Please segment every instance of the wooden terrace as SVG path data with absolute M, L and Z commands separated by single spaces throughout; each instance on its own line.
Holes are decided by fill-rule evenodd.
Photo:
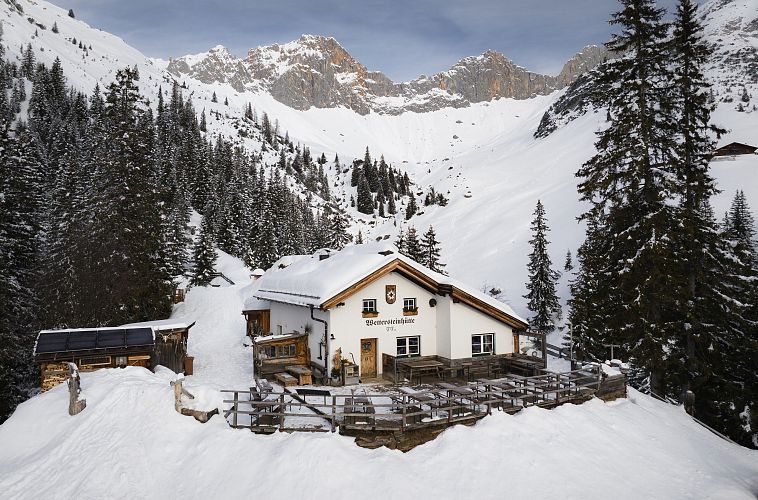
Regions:
M 385 392 L 379 393 L 370 392 L 374 387 L 360 387 L 347 393 L 336 393 L 327 389 L 304 388 L 276 390 L 264 380 L 248 390 L 225 390 L 224 415 L 231 427 L 248 429 L 257 433 L 269 433 L 277 431 L 339 432 L 382 431 L 403 432 L 434 427 L 445 427 L 461 423 L 471 424 L 496 410 L 515 413 L 528 406 L 552 407 L 569 402 L 581 402 L 593 396 L 600 388 L 604 380 L 600 365 L 589 365 L 582 369 L 564 373 L 547 373 L 529 377 L 512 374 L 498 378 L 484 378 L 468 383 L 442 382 L 426 386 L 388 386 Z

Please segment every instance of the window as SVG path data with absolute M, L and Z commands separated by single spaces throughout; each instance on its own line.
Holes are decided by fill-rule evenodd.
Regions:
M 416 298 L 404 298 L 403 305 L 403 311 L 405 312 L 409 312 L 414 313 L 418 311 Z
M 296 348 L 295 344 L 286 344 L 288 345 L 272 346 L 268 346 L 263 348 L 261 357 L 270 358 L 280 358 L 295 357 L 296 353 Z
M 414 336 L 410 337 L 397 337 L 397 357 L 415 357 L 420 356 L 420 336 Z
M 277 353 L 278 357 L 295 357 L 296 347 L 293 343 L 288 345 L 278 346 L 278 351 Z
M 283 329 L 282 325 L 277 325 L 277 335 L 282 335 L 283 331 Z
M 92 367 L 96 367 L 111 366 L 111 356 L 97 356 L 93 357 L 83 358 L 79 359 L 79 367 L 85 366 Z
M 494 334 L 490 333 L 485 334 L 476 334 L 472 335 L 472 356 L 477 356 L 490 355 L 494 354 Z
M 377 299 L 363 299 L 362 304 L 362 314 L 365 316 L 374 316 L 378 314 L 377 307 Z

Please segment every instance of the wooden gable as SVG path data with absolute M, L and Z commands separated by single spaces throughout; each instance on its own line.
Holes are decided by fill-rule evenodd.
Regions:
M 355 293 L 389 273 L 396 272 L 430 292 L 442 296 L 449 295 L 455 301 L 464 303 L 477 310 L 489 316 L 518 330 L 525 330 L 528 325 L 522 321 L 471 295 L 449 284 L 440 284 L 425 274 L 400 259 L 396 259 L 378 269 L 322 303 L 320 307 L 324 310 L 330 309 L 343 302 Z

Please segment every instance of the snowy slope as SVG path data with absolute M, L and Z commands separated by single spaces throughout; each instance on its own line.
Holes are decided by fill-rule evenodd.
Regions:
M 575 171 L 594 153 L 594 133 L 604 127 L 604 115 L 588 113 L 541 140 L 532 137 L 544 112 L 562 93 L 522 100 L 501 99 L 460 108 L 448 108 L 426 113 L 405 113 L 395 116 L 375 114 L 361 115 L 344 108 L 297 110 L 283 105 L 266 92 L 239 92 L 226 83 L 203 83 L 186 77 L 186 94 L 191 94 L 197 110 L 218 111 L 223 119 L 209 119 L 211 133 L 236 136 L 232 120 L 241 117 L 247 103 L 279 120 L 281 130 L 311 148 L 315 156 L 324 151 L 329 159 L 338 153 L 344 166 L 352 157 L 362 158 L 366 145 L 375 157 L 383 153 L 387 161 L 408 172 L 422 194 L 430 185 L 451 199 L 447 207 L 422 207 L 424 214 L 410 220 L 421 231 L 433 223 L 443 244 L 443 257 L 452 275 L 474 286 L 498 284 L 504 291 L 506 301 L 522 316 L 528 315 L 524 300 L 530 217 L 538 198 L 544 202 L 550 222 L 553 260 L 559 267 L 568 248 L 573 254 L 583 239 L 583 228 L 575 222 L 582 208 L 577 201 Z M 165 69 L 169 62 L 147 58 L 118 38 L 66 16 L 67 12 L 43 1 L 18 0 L 26 12 L 20 16 L 0 1 L 0 14 L 9 55 L 18 55 L 20 45 L 31 42 L 42 61 L 49 64 L 58 55 L 72 84 L 89 92 L 96 82 L 108 83 L 118 68 L 135 64 L 140 68 L 142 89 L 155 104 L 159 84 L 168 89 L 172 77 Z M 758 86 L 749 82 L 750 47 L 758 47 L 756 15 L 758 0 L 711 0 L 706 5 L 710 18 L 709 37 L 746 55 L 747 62 L 727 64 L 728 75 L 719 80 L 719 96 L 742 92 L 737 76 L 741 77 L 758 103 Z M 713 201 L 718 214 L 723 213 L 736 189 L 744 189 L 758 217 L 758 156 L 714 164 L 713 171 L 723 192 Z M 758 112 L 737 113 L 734 102 L 721 102 L 714 121 L 731 130 L 721 143 L 736 140 L 758 145 Z M 351 211 L 356 221 L 353 230 L 372 238 L 394 233 L 405 224 L 402 217 L 375 219 Z M 328 171 L 335 194 L 343 196 L 343 207 L 355 191 L 333 169 Z M 88 57 L 66 40 L 74 37 L 94 46 Z M 41 31 L 26 20 L 30 16 L 48 27 Z M 256 151 L 260 146 L 256 139 L 240 140 Z M 565 276 L 559 288 L 565 299 L 567 293 Z M 61 34 L 50 33 L 52 22 L 57 22 Z M 219 103 L 209 101 L 214 91 L 218 96 Z M 228 97 L 229 107 L 222 104 Z
M 568 405 L 552 410 L 532 408 L 513 416 L 497 412 L 472 427 L 458 426 L 406 454 L 385 449 L 367 450 L 338 435 L 297 433 L 262 436 L 230 428 L 217 416 L 205 425 L 175 413 L 168 376 L 130 367 L 124 370 L 112 369 L 81 375 L 88 404 L 84 412 L 72 418 L 66 414 L 68 395 L 62 385 L 21 405 L 0 430 L 0 496 L 11 499 L 118 498 L 195 499 L 218 495 L 227 498 L 329 498 L 335 500 L 355 498 L 502 498 L 504 490 L 512 498 L 578 499 L 709 498 L 737 500 L 754 498 L 758 490 L 758 453 L 726 443 L 695 424 L 679 409 L 632 391 L 630 399 L 607 404 L 595 399 L 580 406 Z
M 218 415 L 203 425 L 173 409 L 172 371 L 160 367 L 155 374 L 138 367 L 82 373 L 82 389 L 88 407 L 76 417 L 67 415 L 68 395 L 65 383 L 22 404 L 0 428 L 0 498 L 98 499 L 102 498 L 199 499 L 217 495 L 227 498 L 329 498 L 335 500 L 360 498 L 501 498 L 504 490 L 512 498 L 583 499 L 693 498 L 748 499 L 758 494 L 758 452 L 724 442 L 692 421 L 682 410 L 631 390 L 629 398 L 606 404 L 599 400 L 547 410 L 533 407 L 513 416 L 497 412 L 471 427 L 458 426 L 405 454 L 387 449 L 368 450 L 355 445 L 352 439 L 335 434 L 286 433 L 264 436 L 230 428 Z M 240 309 L 254 286 L 245 280 L 248 271 L 240 261 L 221 253 L 218 268 L 237 283 L 225 288 L 191 288 L 185 302 L 175 307 L 172 321 L 198 321 L 190 332 L 189 350 L 195 357 L 195 375 L 186 377 L 185 387 L 196 396 L 196 407 L 207 409 L 222 405 L 220 388 L 246 389 L 251 381 L 251 349 L 244 347 L 245 329 Z

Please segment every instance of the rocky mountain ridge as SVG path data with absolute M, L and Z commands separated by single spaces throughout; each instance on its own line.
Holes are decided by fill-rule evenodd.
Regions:
M 465 107 L 473 103 L 490 101 L 499 98 L 525 99 L 538 95 L 547 95 L 570 84 L 581 74 L 593 68 L 607 58 L 604 47 L 588 46 L 569 60 L 557 77 L 527 71 L 496 51 L 487 51 L 480 55 L 463 58 L 449 70 L 429 76 L 423 76 L 408 82 L 394 82 L 380 71 L 371 71 L 349 54 L 334 38 L 305 34 L 295 41 L 251 49 L 245 58 L 236 58 L 225 47 L 217 46 L 203 54 L 182 57 L 168 61 L 167 71 L 178 77 L 191 77 L 203 83 L 226 83 L 238 91 L 267 91 L 277 100 L 295 109 L 346 107 L 362 114 L 377 112 L 385 114 L 399 114 L 407 111 L 426 112 L 448 107 Z

